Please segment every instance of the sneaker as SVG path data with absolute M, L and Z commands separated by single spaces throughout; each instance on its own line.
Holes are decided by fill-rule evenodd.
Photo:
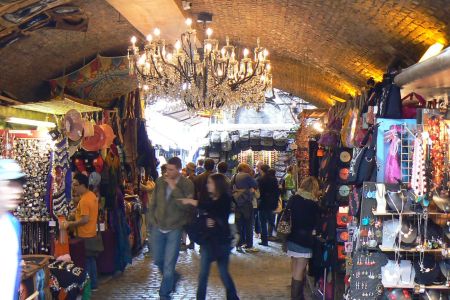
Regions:
M 267 246 L 266 247 L 270 245 L 268 243 L 260 242 L 259 245 L 263 246 Z
M 237 245 L 236 250 L 237 252 L 241 253 L 245 253 L 244 249 L 242 248 L 244 247 L 238 246 Z
M 246 246 L 245 251 L 251 253 L 256 253 L 260 251 L 260 250 L 253 247 L 249 247 L 247 248 Z

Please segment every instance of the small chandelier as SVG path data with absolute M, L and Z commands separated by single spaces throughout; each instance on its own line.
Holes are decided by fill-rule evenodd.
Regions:
M 272 88 L 272 76 L 268 50 L 260 46 L 259 37 L 257 41 L 257 45 L 252 55 L 248 49 L 243 50 L 241 60 L 237 56 L 236 47 L 230 44 L 230 40 L 226 36 L 226 45 L 219 49 L 219 41 L 211 38 L 213 32 L 211 28 L 206 29 L 206 38 L 203 43 L 203 48 L 197 48 L 196 43 L 197 39 L 196 30 L 192 28 L 192 19 L 186 19 L 187 29 L 175 43 L 171 52 L 166 45 L 165 40 L 160 38 L 160 31 L 157 27 L 152 34 L 147 36 L 145 45 L 141 51 L 136 45 L 137 37 L 131 37 L 131 45 L 128 50 L 129 68 L 131 75 L 136 75 L 140 86 L 149 99 L 154 101 L 161 98 L 166 98 L 177 100 L 181 99 L 188 109 L 193 112 L 206 111 L 214 112 L 220 109 L 234 110 L 240 106 L 259 109 L 265 104 L 265 91 Z

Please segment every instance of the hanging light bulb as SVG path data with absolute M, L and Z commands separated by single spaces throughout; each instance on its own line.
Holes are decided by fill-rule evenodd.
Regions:
M 161 32 L 159 28 L 155 28 L 154 31 L 154 35 L 157 37 L 159 37 Z
M 249 51 L 246 47 L 243 51 L 244 56 L 246 59 L 249 54 Z
M 134 47 L 137 41 L 137 38 L 134 36 L 131 37 L 131 42 L 133 45 Z
M 210 28 L 209 27 L 206 31 L 206 33 L 208 37 L 208 40 L 210 38 L 213 32 L 214 31 Z
M 146 38 L 146 40 L 150 43 L 151 42 L 153 38 L 151 34 L 148 34 Z

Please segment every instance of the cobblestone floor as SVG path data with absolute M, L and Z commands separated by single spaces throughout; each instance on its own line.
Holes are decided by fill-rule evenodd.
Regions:
M 238 292 L 241 299 L 289 299 L 290 291 L 290 260 L 282 253 L 278 244 L 272 242 L 270 247 L 260 247 L 260 252 L 253 254 L 232 253 L 230 266 L 231 274 L 237 286 Z M 158 289 L 160 281 L 160 276 L 150 257 L 140 255 L 134 259 L 133 264 L 127 268 L 125 272 L 100 285 L 99 291 L 93 295 L 92 300 L 110 300 L 158 299 Z M 173 295 L 173 299 L 195 299 L 197 280 L 199 269 L 199 252 L 197 247 L 196 251 L 181 252 L 177 268 L 182 275 L 182 279 L 178 285 L 177 292 Z M 225 299 L 225 294 L 215 263 L 211 270 L 208 287 L 208 300 Z M 308 295 L 306 299 L 312 299 Z

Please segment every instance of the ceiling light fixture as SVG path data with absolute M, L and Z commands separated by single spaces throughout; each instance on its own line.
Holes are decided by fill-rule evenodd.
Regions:
M 210 27 L 205 30 L 206 38 L 203 42 L 203 47 L 197 45 L 197 35 L 196 30 L 192 28 L 192 19 L 186 19 L 187 29 L 174 44 L 171 50 L 160 36 L 160 29 L 155 29 L 152 35 L 148 35 L 143 49 L 138 49 L 136 36 L 131 38 L 131 45 L 128 50 L 129 68 L 131 75 L 136 75 L 140 86 L 146 96 L 152 102 L 162 98 L 168 99 L 181 100 L 191 112 L 227 110 L 234 110 L 241 106 L 258 109 L 265 104 L 265 92 L 272 88 L 272 74 L 268 50 L 260 46 L 259 37 L 257 41 L 257 45 L 253 52 L 246 48 L 240 51 L 230 43 L 230 39 L 226 36 L 226 44 L 219 48 L 219 41 L 212 38 L 213 31 Z M 202 17 L 205 25 L 210 18 Z

